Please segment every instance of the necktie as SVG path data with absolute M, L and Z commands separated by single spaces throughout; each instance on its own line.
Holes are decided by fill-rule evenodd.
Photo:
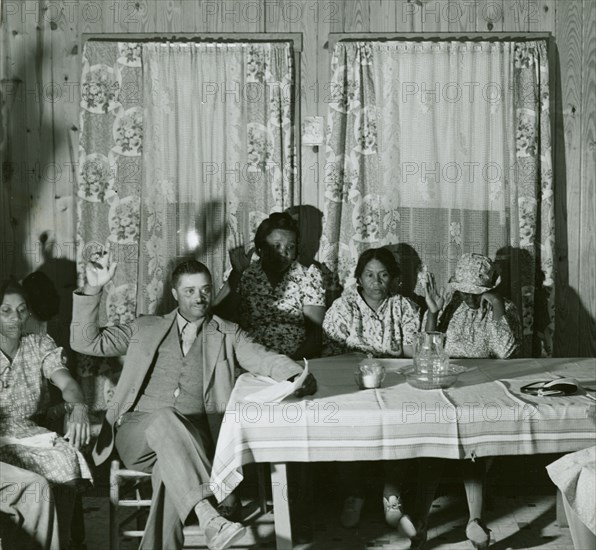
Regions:
M 196 338 L 196 326 L 189 322 L 184 326 L 182 333 L 182 349 L 184 357 L 187 354 Z

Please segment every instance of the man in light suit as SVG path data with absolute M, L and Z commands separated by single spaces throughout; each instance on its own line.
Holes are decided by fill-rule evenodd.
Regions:
M 177 265 L 172 275 L 172 293 L 179 307 L 165 316 L 143 316 L 128 324 L 100 328 L 97 324 L 101 290 L 114 276 L 116 264 L 110 261 L 108 252 L 100 252 L 86 265 L 86 286 L 73 295 L 72 348 L 81 353 L 97 356 L 126 356 L 122 373 L 93 452 L 95 463 L 99 464 L 108 459 L 114 445 L 127 468 L 152 472 L 153 500 L 141 548 L 154 550 L 183 548 L 183 523 L 194 509 L 211 550 L 223 550 L 244 536 L 245 528 L 222 517 L 208 500 L 212 493 L 209 483 L 212 457 L 223 413 L 235 381 L 234 373 L 236 362 L 248 371 L 267 376 L 279 381 L 292 379 L 302 373 L 302 368 L 287 357 L 273 352 L 254 342 L 235 324 L 211 315 L 212 283 L 209 269 L 198 261 L 190 260 Z M 316 380 L 310 374 L 296 395 L 307 395 L 316 392 Z

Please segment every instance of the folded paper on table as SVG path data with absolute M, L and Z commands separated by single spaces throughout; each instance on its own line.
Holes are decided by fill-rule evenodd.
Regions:
M 302 386 L 309 372 L 308 367 L 308 362 L 305 358 L 304 362 L 305 364 L 302 374 L 293 381 L 287 381 L 276 382 L 271 379 L 266 379 L 273 384 L 263 389 L 245 397 L 245 401 L 269 403 L 270 402 L 280 402 L 291 395 Z

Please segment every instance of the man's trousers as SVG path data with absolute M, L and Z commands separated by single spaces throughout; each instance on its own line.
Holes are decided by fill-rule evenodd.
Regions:
M 173 550 L 182 548 L 184 543 L 183 530 L 184 523 L 198 502 L 212 495 L 209 483 L 212 463 L 213 445 L 206 419 L 190 419 L 169 406 L 150 413 L 130 412 L 125 414 L 116 430 L 115 444 L 121 459 L 127 468 L 152 473 L 153 497 L 145 532 L 140 546 L 141 550 Z

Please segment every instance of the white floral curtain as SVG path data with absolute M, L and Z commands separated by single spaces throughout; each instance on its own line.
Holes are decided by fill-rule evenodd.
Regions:
M 106 287 L 99 314 L 101 323 L 118 324 L 131 320 L 138 314 L 167 310 L 172 305 L 165 284 L 172 262 L 191 255 L 206 263 L 213 273 L 215 285 L 220 284 L 227 257 L 227 245 L 238 240 L 250 241 L 258 224 L 271 213 L 295 205 L 298 189 L 295 185 L 295 147 L 293 135 L 293 51 L 290 43 L 168 44 L 87 40 L 83 53 L 77 217 L 77 260 L 80 285 L 88 257 L 100 247 L 109 247 L 119 264 L 114 280 Z M 78 373 L 88 401 L 94 411 L 107 408 L 120 370 L 120 363 L 80 356 Z
M 189 254 L 204 262 L 211 270 L 216 284 L 221 283 L 227 264 L 227 244 L 233 245 L 240 235 L 247 242 L 251 239 L 258 224 L 273 211 L 282 210 L 294 204 L 296 189 L 294 185 L 292 107 L 292 49 L 288 43 L 198 43 L 170 44 L 148 43 L 143 45 L 144 79 L 146 94 L 146 117 L 143 200 L 141 210 L 143 245 L 140 250 L 138 301 L 140 311 L 151 313 L 172 308 L 171 301 L 159 302 L 161 296 L 168 297 L 170 293 L 163 293 L 169 263 Z
M 389 42 L 338 42 L 332 60 L 332 95 L 328 116 L 327 151 L 323 260 L 332 271 L 337 271 L 340 283 L 350 285 L 358 256 L 366 248 L 393 244 L 406 273 L 413 266 L 409 292 L 416 286 L 415 272 L 425 266 L 436 275 L 439 285 L 446 285 L 459 256 L 466 251 L 496 256 L 504 273 L 503 292 L 514 300 L 524 318 L 524 355 L 551 353 L 554 324 L 554 219 L 547 52 L 545 42 Z

